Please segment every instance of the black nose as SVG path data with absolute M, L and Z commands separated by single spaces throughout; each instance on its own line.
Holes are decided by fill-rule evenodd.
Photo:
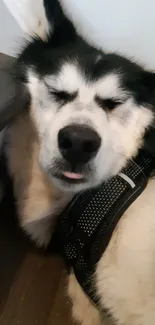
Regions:
M 101 143 L 101 139 L 95 130 L 87 126 L 83 125 L 72 124 L 65 127 L 60 130 L 58 136 L 58 141 L 59 149 L 63 157 L 73 165 L 81 164 L 86 163 L 92 158 L 96 155 Z

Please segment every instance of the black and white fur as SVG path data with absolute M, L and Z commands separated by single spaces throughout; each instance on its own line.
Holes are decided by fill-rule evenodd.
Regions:
M 18 61 L 18 67 L 20 74 L 29 90 L 31 97 L 31 108 L 15 121 L 10 130 L 10 143 L 8 151 L 8 160 L 14 184 L 21 224 L 28 233 L 40 244 L 47 244 L 50 238 L 50 227 L 56 213 L 63 208 L 74 193 L 97 185 L 115 175 L 135 156 L 144 144 L 146 135 L 154 124 L 155 88 L 155 74 L 147 71 L 135 63 L 116 54 L 109 54 L 88 44 L 77 32 L 72 23 L 63 12 L 58 1 L 52 1 L 44 0 L 46 12 L 51 32 L 44 41 L 38 37 L 30 42 L 23 51 Z M 112 316 L 112 324 L 125 325 L 154 325 L 155 321 L 155 204 L 154 196 L 155 190 L 155 179 L 150 179 L 148 186 L 141 196 L 132 204 L 120 221 L 114 233 L 107 249 L 97 266 L 95 276 L 96 288 L 100 301 L 101 308 L 108 310 Z M 70 125 L 87 127 L 95 131 L 100 139 L 100 145 L 94 156 L 86 163 L 82 164 L 77 162 L 74 166 L 64 159 L 58 144 L 58 135 L 61 129 Z M 73 303 L 73 316 L 81 325 L 104 325 L 109 323 L 89 301 L 72 274 L 69 279 L 68 291 Z M 65 171 L 83 174 L 83 179 L 78 182 L 61 177 Z

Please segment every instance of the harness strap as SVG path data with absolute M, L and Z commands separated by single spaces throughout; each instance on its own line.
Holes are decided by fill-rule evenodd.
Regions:
M 121 172 L 121 173 L 100 185 L 99 187 L 82 192 L 74 197 L 72 201 L 62 214 L 61 213 L 59 228 L 59 234 L 63 245 L 64 255 L 69 266 L 73 269 L 78 281 L 84 290 L 93 301 L 95 304 L 99 303 L 94 291 L 95 286 L 93 282 L 93 275 L 95 271 L 96 264 L 100 259 L 110 240 L 113 232 L 117 224 L 121 217 L 128 208 L 144 190 L 147 184 L 150 175 L 155 167 L 155 160 L 150 156 L 141 151 L 137 158 L 129 162 L 127 166 Z

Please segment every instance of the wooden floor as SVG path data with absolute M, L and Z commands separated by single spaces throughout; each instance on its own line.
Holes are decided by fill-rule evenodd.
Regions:
M 62 260 L 58 257 L 36 250 L 29 242 L 18 227 L 16 223 L 16 219 L 12 205 L 6 198 L 0 209 L 0 325 L 64 325 L 62 324 L 69 325 L 73 324 L 70 319 L 70 304 L 65 294 L 66 278 L 66 272 Z

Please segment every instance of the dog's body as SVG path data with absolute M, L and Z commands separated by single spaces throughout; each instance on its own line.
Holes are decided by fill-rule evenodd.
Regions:
M 130 207 L 121 219 L 114 233 L 107 249 L 96 268 L 95 280 L 97 293 L 100 298 L 101 307 L 109 311 L 117 324 L 123 324 L 127 325 L 132 324 L 139 325 L 150 324 L 154 324 L 155 316 L 155 294 L 154 279 L 155 275 L 154 266 L 155 242 L 154 233 L 155 229 L 154 210 L 155 206 L 154 201 L 155 180 L 151 180 L 143 193 Z M 73 309 L 74 317 L 84 322 L 81 324 L 100 324 L 99 319 L 99 314 L 85 297 L 74 276 L 71 274 L 70 279 L 69 292 L 73 301 Z
M 52 16 L 53 22 L 55 29 L 45 42 L 39 39 L 33 40 L 26 48 L 21 55 L 18 62 L 18 69 L 28 88 L 31 96 L 31 104 L 29 110 L 21 114 L 12 124 L 9 130 L 7 152 L 8 163 L 10 172 L 13 179 L 14 188 L 21 225 L 39 245 L 47 245 L 51 237 L 56 215 L 62 211 L 75 192 L 95 186 L 115 175 L 136 155 L 144 143 L 146 134 L 154 123 L 155 89 L 155 77 L 153 73 L 145 71 L 137 65 L 119 56 L 112 54 L 107 54 L 87 44 L 76 32 L 73 25 L 64 15 L 58 3 L 54 0 L 51 5 L 56 7 L 55 14 L 59 13 L 59 17 L 54 25 L 56 17 Z M 112 316 L 111 320 L 107 319 L 94 307 L 82 290 L 76 280 L 73 273 L 69 278 L 68 291 L 73 303 L 73 316 L 81 325 L 103 325 L 114 322 L 119 325 L 154 325 L 155 317 L 155 204 L 154 196 L 155 190 L 155 179 L 150 179 L 147 188 L 141 195 L 128 209 L 120 221 L 104 254 L 96 267 L 95 281 L 100 303 L 101 310 L 107 309 Z M 50 2 L 45 1 L 46 11 L 50 12 Z

